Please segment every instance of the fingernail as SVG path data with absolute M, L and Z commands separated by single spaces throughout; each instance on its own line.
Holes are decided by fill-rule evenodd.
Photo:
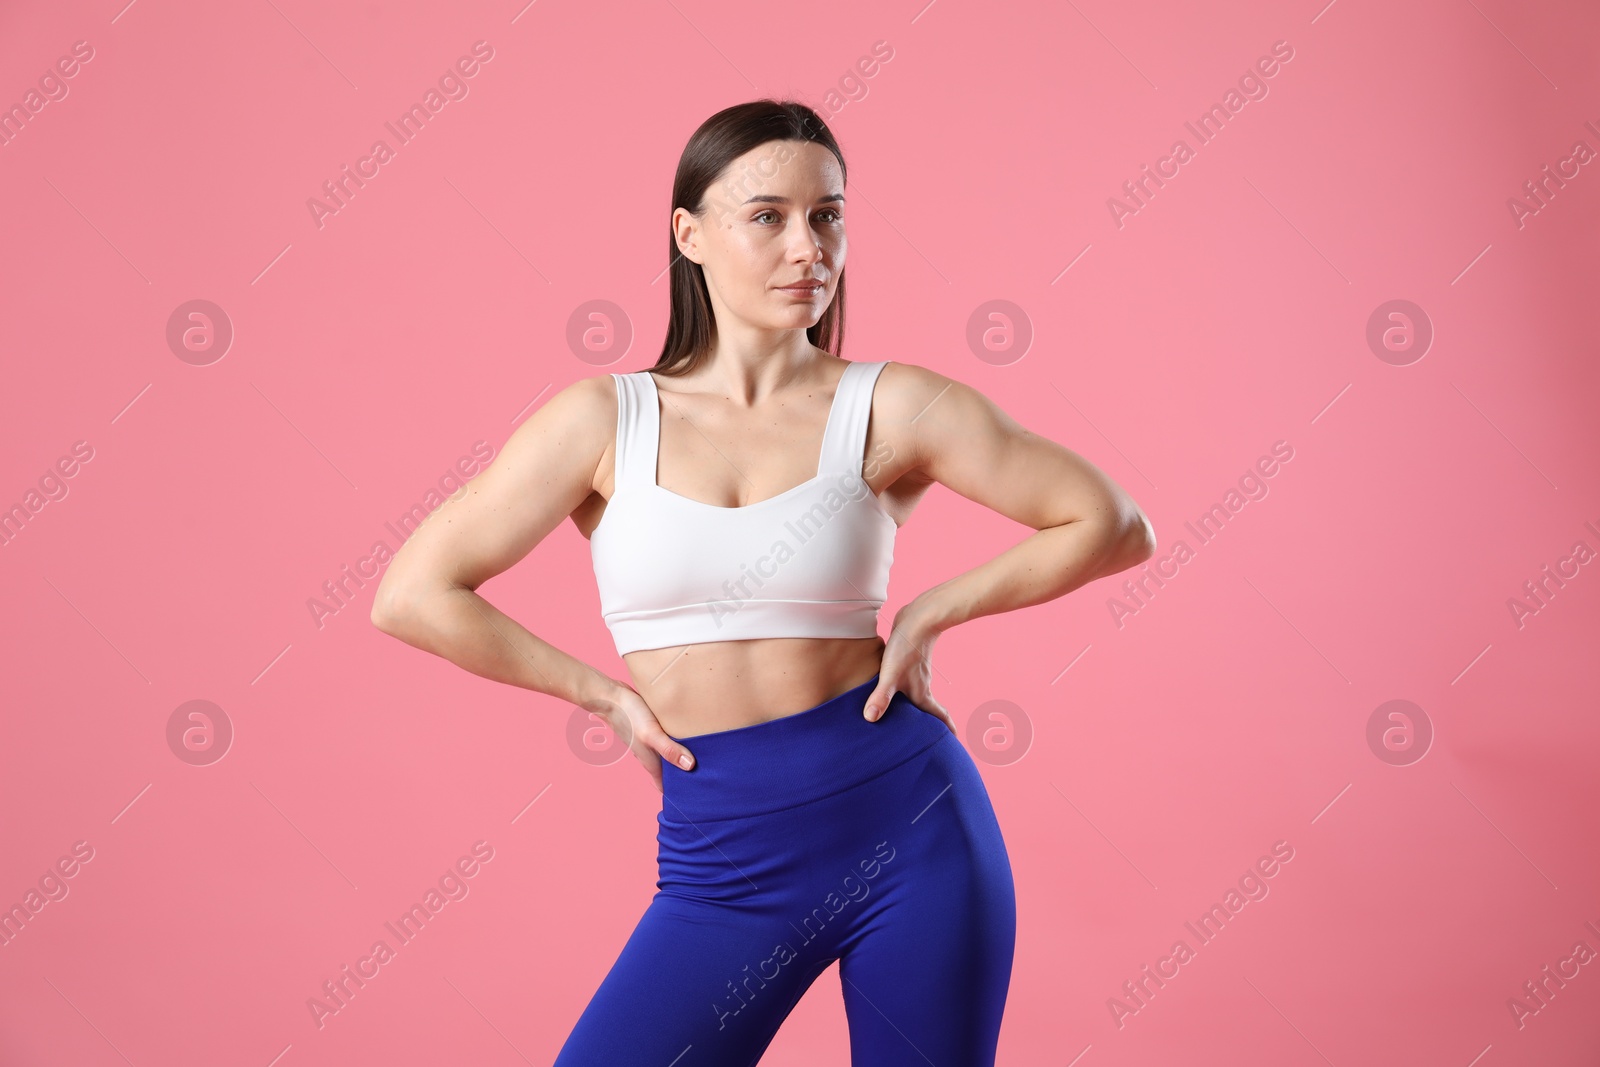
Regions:
M 868 705 L 864 711 L 864 717 L 869 721 L 875 721 L 877 711 L 877 707 Z
M 685 753 L 680 757 L 679 762 L 680 766 L 687 770 L 691 768 L 693 761 L 691 755 Z

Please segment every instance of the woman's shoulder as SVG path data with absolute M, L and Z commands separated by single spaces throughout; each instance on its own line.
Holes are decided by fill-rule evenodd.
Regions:
M 970 388 L 964 383 L 921 365 L 894 360 L 880 361 L 885 364 L 879 373 L 874 392 L 874 403 L 890 414 L 902 410 L 913 414 L 925 408 L 942 394 L 954 389 L 963 390 Z
M 560 388 L 538 407 L 526 423 L 538 423 L 547 428 L 576 437 L 593 437 L 596 441 L 605 442 L 614 432 L 619 409 L 618 384 L 609 372 L 581 377 Z

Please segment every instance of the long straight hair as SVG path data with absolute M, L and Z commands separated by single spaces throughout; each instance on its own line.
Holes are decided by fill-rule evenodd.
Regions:
M 691 136 L 682 153 L 674 179 L 669 220 L 669 319 L 663 350 L 653 371 L 672 377 L 690 373 L 712 350 L 716 337 L 716 323 L 702 266 L 681 255 L 670 226 L 670 214 L 680 206 L 702 219 L 708 209 L 707 192 L 734 160 L 760 145 L 775 141 L 797 140 L 817 142 L 833 153 L 846 180 L 848 175 L 841 150 L 828 127 L 811 108 L 798 102 L 763 99 L 731 106 L 709 117 Z M 815 325 L 806 329 L 809 343 L 838 357 L 842 352 L 846 296 L 845 272 L 841 269 L 833 300 Z

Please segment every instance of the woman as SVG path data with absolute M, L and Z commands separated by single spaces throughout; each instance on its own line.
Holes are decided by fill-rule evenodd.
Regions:
M 372 620 L 385 631 L 487 677 L 550 694 L 603 717 L 661 789 L 657 894 L 564 1045 L 556 1065 L 754 1065 L 800 996 L 830 963 L 839 962 L 854 1065 L 993 1065 L 1015 940 L 1015 897 L 1008 855 L 982 780 L 930 685 L 929 653 L 940 632 L 968 619 L 1040 603 L 1149 558 L 1154 534 L 1136 503 L 1088 461 L 1020 426 L 974 389 L 911 363 L 842 361 L 846 171 L 838 144 L 815 113 L 801 104 L 763 100 L 729 108 L 709 118 L 689 140 L 675 177 L 671 223 L 671 319 L 662 357 L 650 371 L 588 377 L 562 390 L 515 431 L 494 463 L 419 528 L 390 565 L 376 596 Z M 481 583 L 513 566 L 568 515 L 590 540 L 603 614 L 633 682 L 625 685 L 535 637 L 474 592 Z M 918 595 L 897 613 L 886 642 L 876 632 L 897 532 L 934 481 L 1038 531 L 996 558 Z

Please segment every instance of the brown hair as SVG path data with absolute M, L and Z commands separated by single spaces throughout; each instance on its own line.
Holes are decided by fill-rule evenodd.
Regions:
M 848 177 L 841 150 L 828 127 L 812 108 L 795 101 L 763 99 L 727 107 L 704 121 L 688 140 L 679 161 L 672 189 L 672 212 L 681 206 L 699 218 L 706 214 L 708 189 L 736 158 L 770 141 L 799 140 L 818 142 L 834 154 L 844 177 Z M 652 370 L 672 377 L 689 373 L 710 352 L 716 336 L 715 319 L 702 267 L 681 255 L 669 224 L 669 320 L 662 353 Z M 840 357 L 844 330 L 846 279 L 841 269 L 833 300 L 815 325 L 807 329 L 808 342 Z

